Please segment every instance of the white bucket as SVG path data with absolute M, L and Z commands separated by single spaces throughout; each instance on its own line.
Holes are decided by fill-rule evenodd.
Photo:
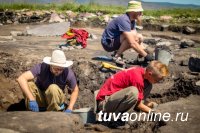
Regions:
M 155 53 L 155 59 L 163 63 L 164 65 L 165 63 L 168 67 L 168 65 L 172 58 L 172 54 L 169 52 L 165 50 L 158 48 L 156 48 Z
M 74 114 L 78 114 L 82 119 L 84 124 L 89 123 L 95 123 L 96 121 L 96 116 L 92 108 L 82 108 L 74 110 L 73 111 Z

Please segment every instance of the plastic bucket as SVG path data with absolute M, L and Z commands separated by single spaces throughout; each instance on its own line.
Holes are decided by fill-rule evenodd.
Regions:
M 95 123 L 96 121 L 96 116 L 92 108 L 82 108 L 74 110 L 73 111 L 74 114 L 78 114 L 82 119 L 84 124 L 89 123 Z
M 155 59 L 163 63 L 164 64 L 166 64 L 168 66 L 169 63 L 172 58 L 172 54 L 166 50 L 158 48 L 156 48 L 155 53 Z

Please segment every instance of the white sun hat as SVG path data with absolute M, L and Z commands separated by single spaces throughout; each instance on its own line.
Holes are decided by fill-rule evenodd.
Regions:
M 60 50 L 54 50 L 52 53 L 52 57 L 45 57 L 43 58 L 43 62 L 47 64 L 61 67 L 68 67 L 72 65 L 74 63 L 71 61 L 66 60 L 66 58 L 64 52 Z

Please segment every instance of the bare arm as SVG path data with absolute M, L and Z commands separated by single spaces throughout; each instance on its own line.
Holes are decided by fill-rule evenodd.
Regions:
M 144 51 L 144 50 L 142 46 L 137 42 L 135 40 L 133 37 L 133 34 L 130 32 L 123 32 L 123 33 L 129 44 L 134 50 L 144 57 L 148 54 Z
M 27 97 L 29 100 L 35 100 L 35 99 L 30 90 L 28 84 L 28 80 L 30 80 L 34 79 L 34 77 L 32 73 L 30 72 L 32 71 L 27 71 L 22 74 L 17 78 L 17 82 L 18 82 L 22 91 Z
M 147 113 L 152 110 L 150 109 L 152 108 L 150 108 L 142 103 L 142 101 L 139 102 L 137 107 L 142 111 Z
M 70 103 L 69 104 L 68 109 L 73 110 L 73 107 L 76 101 L 78 96 L 79 90 L 78 86 L 76 85 L 72 92 L 70 99 Z

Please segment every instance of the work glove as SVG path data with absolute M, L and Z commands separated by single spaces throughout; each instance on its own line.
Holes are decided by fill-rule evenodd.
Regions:
M 72 113 L 72 110 L 68 109 L 67 109 L 63 112 L 68 113 Z
M 37 103 L 34 99 L 34 101 L 29 101 L 29 109 L 34 112 L 39 112 L 39 108 Z
M 148 62 L 154 60 L 153 56 L 149 54 L 147 54 L 144 58 L 144 62 Z
M 64 103 L 62 104 L 61 105 L 60 107 L 62 111 L 63 110 L 65 109 L 65 104 Z

